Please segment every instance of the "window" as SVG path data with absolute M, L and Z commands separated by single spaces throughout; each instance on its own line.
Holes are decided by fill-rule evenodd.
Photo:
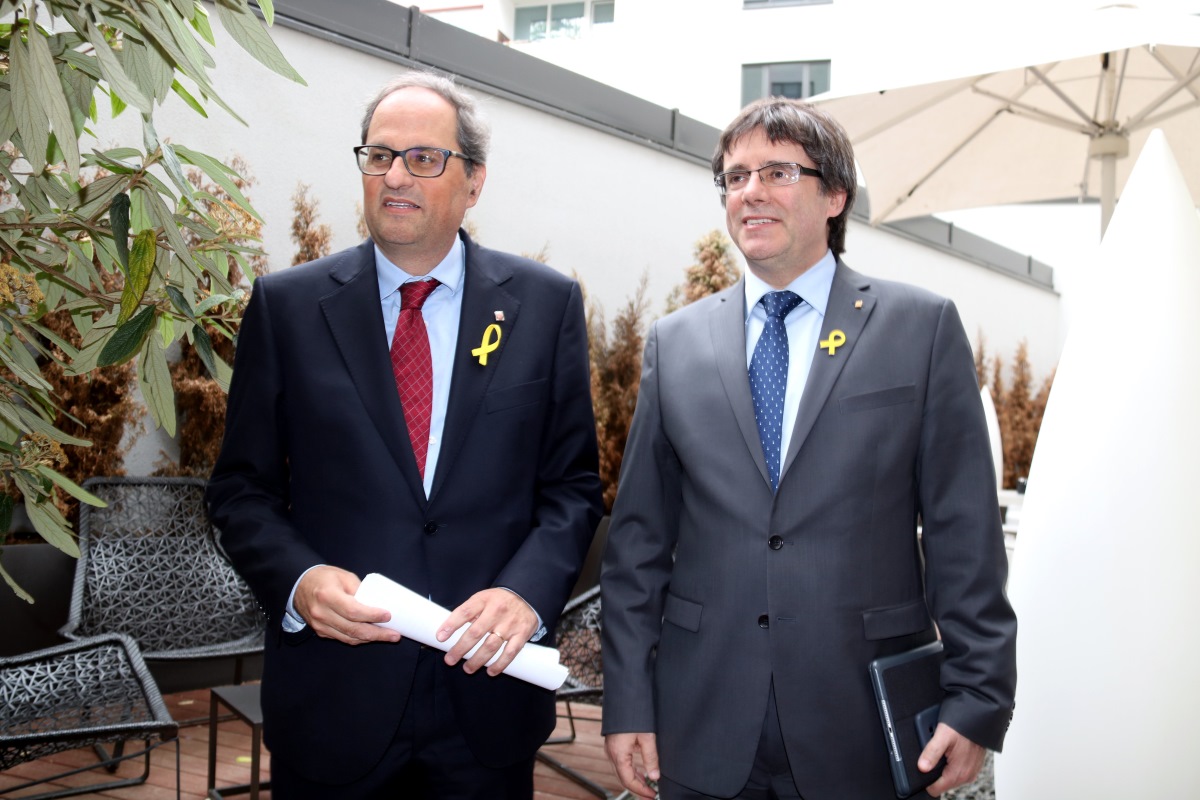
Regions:
M 612 23 L 615 17 L 615 4 L 614 0 L 595 0 L 592 4 L 592 25 Z
M 834 0 L 743 0 L 743 9 L 752 9 L 778 7 L 815 4 L 830 4 Z
M 830 61 L 812 61 L 749 65 L 744 65 L 742 69 L 742 104 L 745 105 L 757 99 L 768 96 L 781 96 L 796 99 L 806 98 L 830 90 Z
M 602 25 L 612 23 L 615 17 L 615 0 L 585 0 L 585 2 L 569 2 L 519 7 L 515 10 L 513 39 L 520 41 L 533 41 L 550 38 L 578 38 L 583 34 L 588 25 Z

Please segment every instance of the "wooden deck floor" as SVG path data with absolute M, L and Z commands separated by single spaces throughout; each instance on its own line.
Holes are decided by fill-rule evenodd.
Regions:
M 547 753 L 604 787 L 614 796 L 619 794 L 617 781 L 604 754 L 600 728 L 600 708 L 593 706 L 573 704 L 578 739 L 572 743 L 546 746 Z M 200 800 L 207 796 L 208 724 L 183 727 L 180 732 L 179 753 L 182 800 Z M 217 786 L 245 783 L 250 780 L 250 730 L 238 720 L 221 723 L 218 738 Z M 121 800 L 170 800 L 175 797 L 175 745 L 171 744 L 154 750 L 150 777 L 144 785 L 92 793 L 85 796 Z M 38 761 L 22 764 L 0 774 L 0 792 L 26 781 L 58 774 L 68 769 L 93 763 L 96 757 L 90 750 L 84 749 L 57 754 Z M 539 761 L 535 770 L 535 800 L 586 800 L 597 797 Z M 207 691 L 195 691 L 165 696 L 174 719 L 183 720 L 207 715 L 209 706 Z M 35 787 L 26 791 L 3 796 L 16 798 L 67 786 L 80 786 L 111 779 L 101 769 L 65 779 L 60 783 Z M 141 774 L 143 760 L 124 763 L 117 775 L 132 777 Z M 267 775 L 270 755 L 263 751 L 263 778 Z M 555 736 L 567 733 L 566 720 L 561 720 Z M 270 792 L 263 792 L 261 797 L 270 798 Z

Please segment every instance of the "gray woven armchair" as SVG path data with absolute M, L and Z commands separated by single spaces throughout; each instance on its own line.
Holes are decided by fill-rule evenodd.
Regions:
M 176 743 L 176 774 L 178 795 L 178 726 L 172 718 L 132 639 L 115 633 L 61 645 L 13 657 L 0 658 L 0 771 L 60 752 L 94 746 L 102 759 L 99 763 L 0 789 L 1 796 L 102 767 L 113 773 L 121 761 L 145 756 L 145 768 L 140 776 L 44 792 L 33 797 L 58 798 L 144 783 L 150 771 L 150 750 L 172 741 Z M 125 742 L 143 740 L 145 747 L 126 754 Z M 111 755 L 101 745 L 117 745 Z
M 262 651 L 265 621 L 250 590 L 221 552 L 203 501 L 205 480 L 190 478 L 92 478 L 83 485 L 109 504 L 105 509 L 82 504 L 79 523 L 80 556 L 78 560 L 68 621 L 59 633 L 71 640 L 111 632 L 124 633 L 137 642 L 147 662 L 233 656 L 239 659 Z
M 603 679 L 600 643 L 601 621 L 601 599 L 599 586 L 595 586 L 570 600 L 563 612 L 556 627 L 556 645 L 560 655 L 559 662 L 568 668 L 568 676 L 564 684 L 556 693 L 557 699 L 565 703 L 569 731 L 566 735 L 549 739 L 543 747 L 550 745 L 568 744 L 576 740 L 575 720 L 571 708 L 572 701 L 599 706 L 603 698 Z M 538 751 L 536 758 L 600 798 L 610 798 L 613 794 L 548 754 L 543 750 Z

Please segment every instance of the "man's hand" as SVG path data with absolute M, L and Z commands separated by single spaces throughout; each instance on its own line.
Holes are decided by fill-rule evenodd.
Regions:
M 655 733 L 616 733 L 605 736 L 605 750 L 623 786 L 635 795 L 652 800 L 657 794 L 656 790 L 649 782 L 657 782 L 661 776 L 659 768 Z M 634 751 L 639 751 L 644 770 L 640 775 L 635 765 Z
M 484 644 L 464 663 L 464 671 L 470 675 L 483 667 L 503 647 L 504 651 L 496 662 L 487 667 L 487 673 L 494 677 L 501 674 L 538 628 L 537 615 L 521 597 L 513 592 L 502 588 L 492 588 L 478 592 L 456 608 L 440 627 L 436 635 L 438 641 L 444 642 L 462 625 L 471 623 L 463 635 L 447 653 L 444 659 L 447 665 L 454 666 L 482 639 Z
M 308 571 L 297 585 L 293 599 L 294 608 L 317 635 L 352 645 L 373 641 L 397 642 L 401 639 L 400 633 L 371 624 L 390 620 L 390 613 L 383 609 L 374 608 L 358 602 L 353 596 L 362 581 L 353 573 L 332 566 L 318 566 Z
M 918 760 L 918 770 L 926 773 L 932 770 L 944 754 L 947 761 L 941 777 L 925 790 L 933 797 L 937 797 L 949 790 L 975 780 L 985 760 L 985 749 L 960 734 L 944 723 L 939 723 L 933 735 Z

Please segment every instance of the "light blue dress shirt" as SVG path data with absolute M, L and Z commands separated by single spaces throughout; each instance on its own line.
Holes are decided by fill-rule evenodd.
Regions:
M 825 256 L 784 288 L 800 296 L 803 302 L 788 314 L 785 320 L 789 350 L 788 374 L 782 425 L 781 460 L 785 460 L 794 428 L 801 397 L 818 344 L 836 267 L 836 261 L 831 251 L 827 250 Z M 759 301 L 765 293 L 778 291 L 747 269 L 745 277 L 746 339 L 746 360 L 748 369 L 753 356 L 754 350 L 765 326 L 767 315 Z
M 461 238 L 456 238 L 455 243 L 442 261 L 425 276 L 413 276 L 391 262 L 376 245 L 375 256 L 380 299 L 386 335 L 386 346 L 390 349 L 401 306 L 401 284 L 434 277 L 440 284 L 428 297 L 421 309 L 429 340 L 433 377 L 433 388 L 429 443 L 423 482 L 426 498 L 430 495 L 442 443 L 461 313 L 465 272 L 465 246 Z M 285 631 L 296 632 L 305 628 L 305 623 L 293 607 L 294 585 L 282 624 Z M 544 637 L 547 632 L 539 613 L 534 609 L 539 628 L 529 640 L 535 642 Z M 296 580 L 297 587 L 307 570 Z
M 448 254 L 428 275 L 441 283 L 429 296 L 421 309 L 429 340 L 433 377 L 433 389 L 429 444 L 423 481 L 426 497 L 430 496 L 439 455 L 448 404 L 454 357 L 461 314 L 465 268 L 465 248 L 461 239 L 456 239 Z M 388 347 L 390 349 L 401 306 L 400 285 L 412 281 L 424 280 L 426 276 L 413 276 L 391 263 L 376 246 L 375 252 L 379 289 Z

